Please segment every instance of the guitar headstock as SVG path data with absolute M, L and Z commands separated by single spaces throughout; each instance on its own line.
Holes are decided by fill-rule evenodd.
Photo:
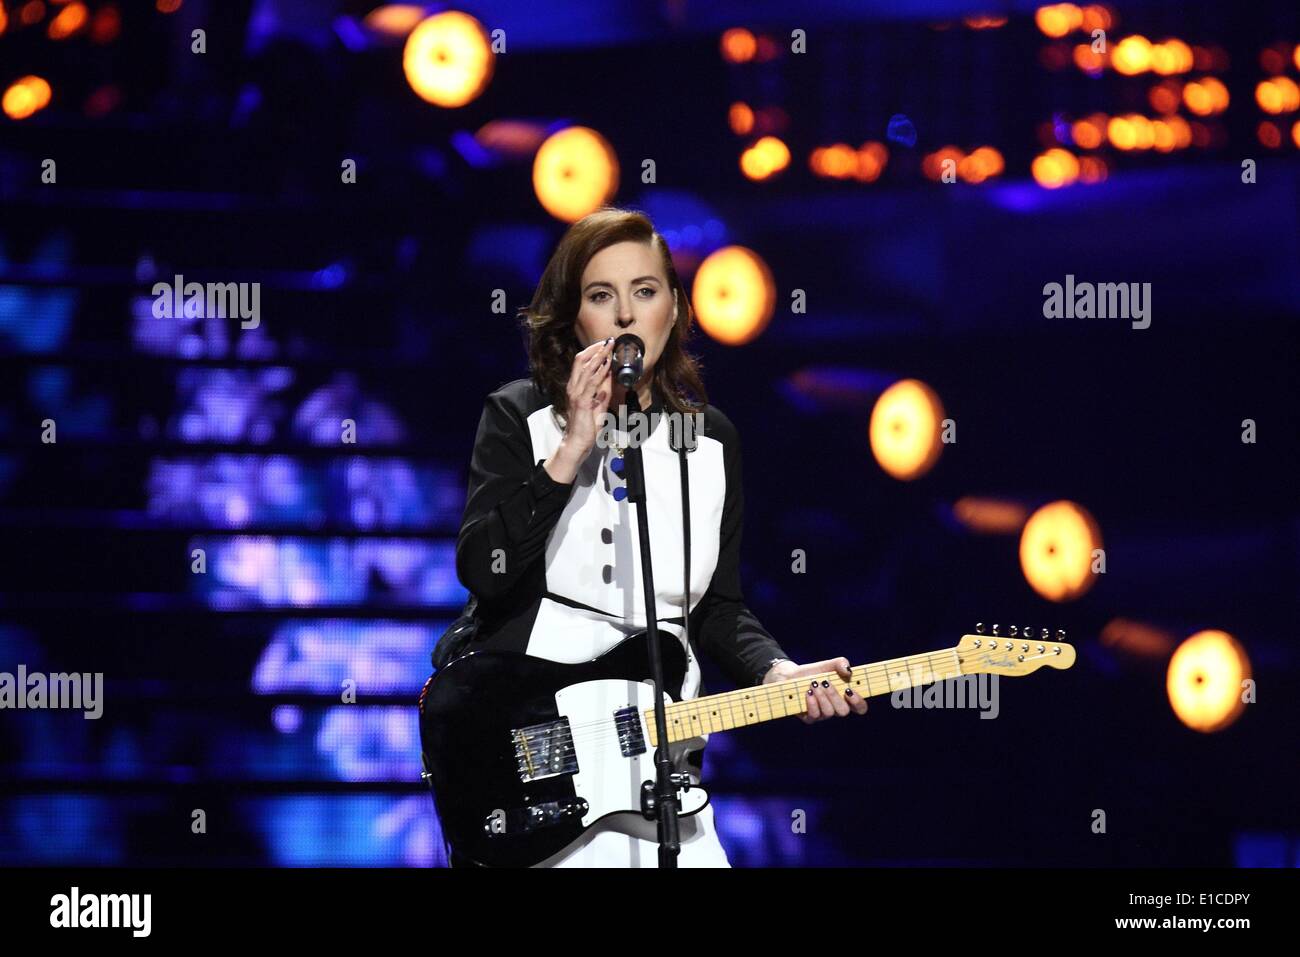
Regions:
M 1057 630 L 1054 638 L 1049 629 L 1043 628 L 1036 634 L 1031 626 L 1010 626 L 1001 634 L 1001 625 L 995 624 L 987 635 L 984 623 L 977 623 L 975 634 L 963 635 L 957 647 L 963 673 L 985 673 L 1013 676 L 1027 675 L 1045 666 L 1063 670 L 1072 667 L 1076 657 L 1075 649 L 1064 641 L 1066 634 L 1063 630 Z

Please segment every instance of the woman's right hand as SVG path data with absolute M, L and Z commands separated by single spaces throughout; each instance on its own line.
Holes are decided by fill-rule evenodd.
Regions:
M 602 427 L 612 392 L 611 362 L 614 339 L 610 337 L 593 343 L 575 354 L 566 390 L 567 421 L 560 447 L 547 461 L 546 466 L 553 479 L 566 484 L 573 481 L 579 465 L 591 450 Z
M 574 453 L 584 457 L 590 451 L 603 424 L 612 391 L 612 379 L 610 375 L 613 341 L 613 337 L 593 343 L 575 355 L 567 388 L 567 420 L 564 437 L 573 448 Z

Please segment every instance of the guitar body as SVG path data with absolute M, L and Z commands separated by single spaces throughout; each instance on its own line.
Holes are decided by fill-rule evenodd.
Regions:
M 640 813 L 642 782 L 655 779 L 654 754 L 646 715 L 654 706 L 646 633 L 641 631 L 589 663 L 565 664 L 513 652 L 477 651 L 453 661 L 432 678 L 421 697 L 420 734 L 427 772 L 444 835 L 456 854 L 486 866 L 532 866 L 574 842 L 596 822 L 613 813 Z M 687 672 L 684 650 L 673 636 L 660 636 L 666 688 L 679 689 Z M 682 790 L 682 816 L 697 813 L 709 800 L 702 787 Z M 700 739 L 672 744 L 673 756 L 704 744 Z

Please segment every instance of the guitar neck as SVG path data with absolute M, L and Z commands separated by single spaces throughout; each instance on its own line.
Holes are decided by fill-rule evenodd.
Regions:
M 807 709 L 809 688 L 815 679 L 811 675 L 674 703 L 666 707 L 666 719 L 670 742 L 687 740 L 701 734 L 738 728 L 805 713 Z M 815 676 L 818 684 L 825 680 L 841 696 L 850 685 L 856 695 L 869 698 L 970 673 L 964 672 L 959 648 L 955 647 L 852 667 L 848 681 L 833 672 Z M 657 732 L 653 709 L 643 712 L 651 744 L 657 746 Z

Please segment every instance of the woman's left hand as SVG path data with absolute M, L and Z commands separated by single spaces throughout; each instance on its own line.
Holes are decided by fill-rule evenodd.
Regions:
M 835 671 L 846 683 L 852 680 L 848 658 L 840 657 L 802 665 L 789 660 L 777 662 L 764 677 L 763 684 L 770 684 L 803 677 L 822 676 L 820 680 L 809 682 L 810 686 L 807 690 L 807 711 L 797 717 L 806 724 L 811 724 L 829 717 L 846 716 L 851 713 L 865 714 L 868 709 L 867 700 L 848 687 L 841 696 L 824 676 L 829 672 Z

